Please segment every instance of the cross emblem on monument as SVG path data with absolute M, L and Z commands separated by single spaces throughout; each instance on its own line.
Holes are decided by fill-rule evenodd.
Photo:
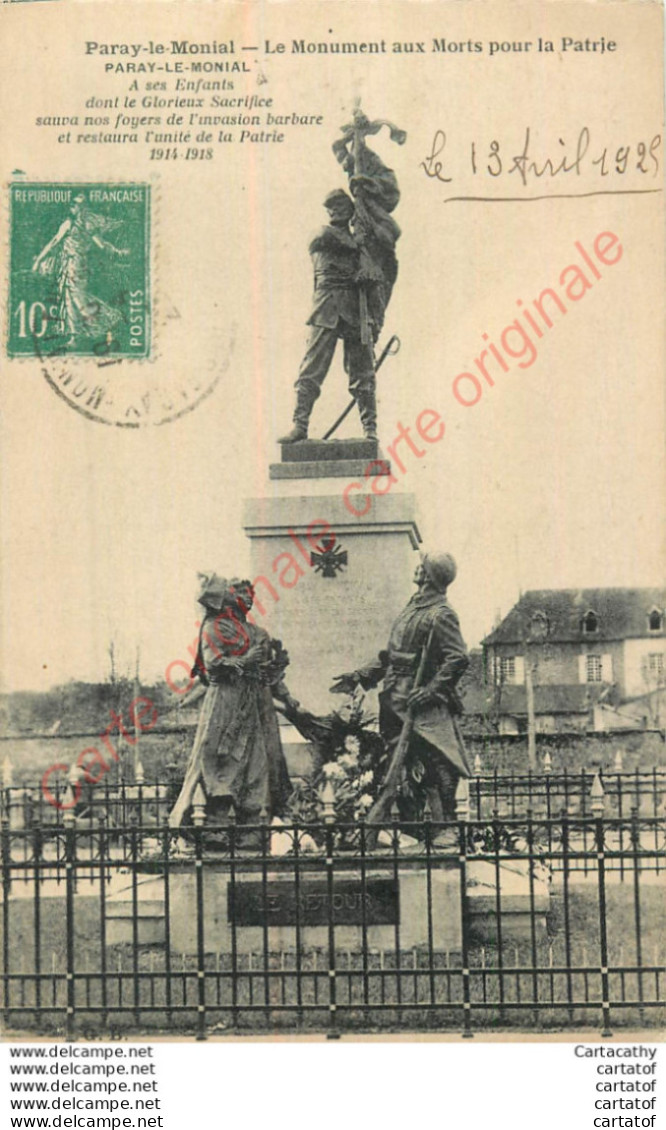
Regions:
M 320 552 L 316 551 L 311 552 L 310 561 L 316 572 L 321 573 L 322 577 L 329 578 L 333 578 L 348 565 L 348 556 L 347 551 L 343 551 L 338 544 L 329 542 L 325 549 Z

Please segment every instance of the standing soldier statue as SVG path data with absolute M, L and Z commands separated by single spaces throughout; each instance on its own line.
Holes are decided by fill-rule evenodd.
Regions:
M 310 414 L 331 365 L 339 337 L 343 340 L 344 362 L 351 393 L 358 406 L 365 438 L 377 440 L 377 422 L 374 350 L 397 273 L 395 246 L 401 230 L 391 215 L 400 197 L 395 175 L 367 145 L 365 139 L 387 125 L 392 139 L 402 145 L 407 135 L 387 121 L 370 122 L 357 106 L 351 124 L 343 128 L 342 135 L 333 145 L 334 154 L 349 177 L 350 196 L 342 189 L 333 190 L 323 201 L 330 218 L 308 247 L 314 266 L 314 308 L 308 321 L 311 333 L 296 383 L 297 395 L 293 429 L 278 442 L 290 444 L 307 439 Z
M 438 822 L 452 819 L 455 812 L 455 792 L 461 776 L 471 776 L 458 721 L 463 709 L 455 687 L 469 663 L 457 616 L 447 599 L 447 589 L 456 577 L 456 564 L 449 553 L 435 555 L 425 553 L 414 575 L 417 591 L 393 624 L 386 650 L 366 666 L 337 677 L 331 689 L 334 693 L 350 693 L 358 686 L 368 689 L 382 683 L 380 698 L 380 729 L 389 753 L 389 763 L 380 793 L 367 817 L 369 824 L 385 822 L 394 801 L 401 805 L 404 779 L 410 775 L 421 780 L 434 820 Z

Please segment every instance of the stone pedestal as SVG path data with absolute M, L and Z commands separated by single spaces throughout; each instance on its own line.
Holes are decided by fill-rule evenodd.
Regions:
M 380 455 L 377 441 L 365 439 L 348 439 L 344 440 L 307 440 L 295 443 L 281 445 L 282 459 L 280 463 L 270 465 L 269 474 L 271 480 L 339 478 L 362 476 L 371 466 L 371 472 L 389 474 L 391 465 Z
M 390 950 L 395 947 L 396 926 L 404 949 L 427 946 L 429 934 L 427 873 L 420 867 L 402 867 L 395 885 L 393 912 L 380 921 L 369 911 L 367 919 L 367 943 L 370 950 Z M 296 929 L 293 915 L 287 915 L 288 922 L 280 919 L 280 888 L 284 889 L 285 900 L 294 898 L 294 876 L 280 870 L 269 871 L 265 877 L 258 871 L 244 873 L 235 881 L 235 902 L 237 906 L 256 890 L 257 922 L 266 915 L 269 951 L 277 954 L 296 951 Z M 460 950 L 461 941 L 460 886 L 458 869 L 454 865 L 432 868 L 430 883 L 430 925 L 439 950 Z M 207 863 L 204 872 L 203 904 L 205 909 L 204 945 L 208 952 L 229 952 L 233 944 L 229 891 L 230 876 L 229 865 Z M 170 942 L 174 953 L 189 954 L 197 953 L 197 887 L 193 864 L 182 866 L 172 865 L 170 880 Z M 361 910 L 356 904 L 361 896 L 361 874 L 353 868 L 336 877 L 334 901 L 336 949 L 360 953 L 362 948 Z M 302 875 L 300 949 L 326 949 L 328 944 L 327 907 L 325 872 L 316 869 L 310 878 L 306 870 Z M 163 878 L 144 881 L 139 890 L 139 941 L 146 945 L 164 944 Z M 107 943 L 124 944 L 132 940 L 131 887 L 108 901 Z M 238 953 L 261 953 L 264 942 L 263 927 L 238 909 L 235 942 Z M 391 882 L 391 868 L 367 868 L 366 883 L 371 893 L 374 882 Z M 161 902 L 163 915 L 156 925 L 154 907 Z M 353 898 L 348 888 L 357 888 Z
M 421 540 L 416 520 L 414 497 L 408 494 L 376 494 L 363 485 L 343 496 L 345 481 L 318 479 L 329 488 L 323 493 L 308 491 L 308 481 L 290 480 L 300 486 L 302 493 L 246 500 L 243 526 L 251 544 L 251 576 L 256 588 L 254 620 L 283 641 L 292 661 L 286 677 L 291 692 L 313 713 L 328 713 L 337 702 L 327 692 L 334 675 L 365 663 L 387 644 L 391 623 L 412 594 L 412 578 L 417 561 L 416 550 Z
M 286 679 L 291 693 L 314 714 L 327 714 L 342 702 L 328 693 L 334 676 L 369 661 L 387 643 L 391 622 L 413 592 L 412 581 L 420 538 L 413 495 L 401 493 L 376 440 L 355 438 L 342 440 L 310 440 L 281 445 L 281 462 L 270 466 L 266 497 L 246 500 L 243 525 L 251 546 L 251 577 L 255 585 L 254 619 L 287 647 L 291 660 Z M 306 776 L 310 767 L 310 747 L 294 727 L 283 724 L 282 741 L 291 778 Z
M 394 948 L 397 928 L 402 949 L 427 948 L 432 934 L 434 951 L 460 951 L 462 941 L 460 871 L 453 859 L 432 865 L 429 878 L 423 865 L 401 858 L 396 877 L 392 861 L 370 857 L 364 874 L 368 948 L 388 951 Z M 246 859 L 244 869 L 236 872 L 233 902 L 236 926 L 235 944 L 239 953 L 262 952 L 264 917 L 268 928 L 268 947 L 271 952 L 293 952 L 296 948 L 295 908 L 296 892 L 292 860 L 274 862 L 265 873 Z M 505 942 L 530 941 L 533 928 L 539 944 L 547 938 L 547 917 L 550 910 L 550 876 L 544 868 L 534 877 L 531 895 L 528 864 L 506 860 L 500 870 L 502 936 Z M 470 860 L 468 864 L 465 914 L 471 943 L 498 945 L 496 876 L 493 862 Z M 301 949 L 326 949 L 328 942 L 328 901 L 324 859 L 304 857 L 300 871 Z M 228 862 L 205 862 L 203 898 L 206 950 L 217 952 L 231 951 L 233 926 L 229 889 L 231 878 Z M 170 942 L 176 953 L 197 952 L 197 886 L 192 861 L 170 865 Z M 336 948 L 354 953 L 362 952 L 362 877 L 357 865 L 335 872 L 333 903 Z M 151 878 L 142 876 L 137 893 L 137 934 L 140 945 L 164 945 L 164 877 Z M 110 945 L 130 943 L 133 937 L 134 904 L 131 884 L 119 876 L 107 900 L 107 940 Z M 391 886 L 385 906 L 377 902 L 376 887 Z

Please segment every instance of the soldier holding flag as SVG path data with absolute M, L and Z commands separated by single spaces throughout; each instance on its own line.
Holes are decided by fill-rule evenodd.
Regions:
M 365 438 L 377 439 L 374 346 L 380 331 L 397 272 L 395 245 L 401 231 L 390 214 L 400 199 L 395 175 L 366 144 L 365 137 L 388 125 L 392 139 L 402 144 L 407 136 L 389 123 L 369 121 L 357 107 L 352 124 L 343 128 L 342 135 L 333 145 L 333 152 L 349 176 L 350 196 L 342 189 L 333 190 L 324 201 L 330 220 L 312 241 L 309 248 L 314 268 L 314 307 L 308 322 L 311 332 L 296 384 L 297 396 L 293 429 L 278 442 L 293 443 L 306 439 L 311 412 L 330 367 L 339 338 L 343 340 L 345 369 L 348 375 L 350 391 L 358 406 Z

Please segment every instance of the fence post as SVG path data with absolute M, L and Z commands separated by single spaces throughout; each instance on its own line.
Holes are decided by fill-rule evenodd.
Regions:
M 566 805 L 561 811 L 562 831 L 563 897 L 564 931 L 568 1016 L 570 1024 L 574 1022 L 574 1011 L 572 1006 L 573 998 L 573 986 L 572 963 L 570 899 L 569 883 L 570 875 L 570 838 L 569 815 Z
M 329 986 L 329 1027 L 326 1039 L 340 1039 L 340 1034 L 337 1028 L 337 998 L 334 905 L 334 830 L 333 826 L 335 819 L 335 790 L 332 780 L 328 778 L 321 795 L 323 807 L 323 818 L 325 825 L 325 843 L 328 919 L 328 964 Z
M 2 804 L 0 812 L 0 828 L 2 867 L 2 879 L 3 901 L 2 909 L 3 929 L 3 984 L 4 990 L 3 1017 L 6 1026 L 9 1021 L 10 992 L 9 961 L 10 946 L 9 942 L 10 920 L 11 862 L 9 788 L 2 788 Z
M 595 825 L 595 835 L 597 862 L 600 939 L 600 966 L 602 995 L 603 1037 L 612 1037 L 610 1017 L 610 994 L 606 908 L 604 824 L 605 793 L 598 772 L 594 778 L 590 791 L 591 809 Z
M 533 810 L 529 808 L 527 812 L 527 827 L 526 831 L 528 864 L 528 874 L 530 917 L 530 947 L 531 965 L 532 997 L 534 1005 L 533 1015 L 535 1027 L 539 1027 L 541 1022 L 539 1009 L 538 950 L 536 930 L 534 879 L 535 851 Z
M 463 999 L 463 1038 L 473 1038 L 471 1027 L 471 1006 L 468 927 L 467 902 L 467 864 L 469 817 L 469 789 L 467 779 L 461 776 L 457 786 L 455 799 L 456 809 L 456 819 L 458 823 L 461 924 L 461 952 Z
M 503 939 L 501 892 L 501 881 L 502 877 L 500 860 L 501 840 L 501 828 L 497 810 L 494 810 L 492 820 L 492 845 L 494 857 L 496 933 L 497 941 L 497 957 L 500 1023 L 505 1023 L 505 993 Z M 486 995 L 484 982 L 484 1004 Z
M 231 950 L 230 954 L 231 966 L 231 987 L 232 1021 L 235 1030 L 238 1026 L 238 949 L 237 926 L 236 893 L 237 859 L 236 861 L 237 833 L 236 814 L 235 807 L 232 803 L 229 810 L 228 820 L 229 854 L 228 914 L 230 919 L 231 937 Z M 249 982 L 251 987 L 251 978 Z
M 196 901 L 197 959 L 197 1041 L 206 1040 L 205 1017 L 205 956 L 204 911 L 203 852 L 203 827 L 205 819 L 205 806 L 206 802 L 202 787 L 198 784 L 193 797 L 192 808 L 192 820 L 194 827 Z
M 74 902 L 76 878 L 75 874 L 76 854 L 76 819 L 73 808 L 68 808 L 64 813 L 63 819 L 65 835 L 65 872 L 66 894 L 66 1041 L 75 1041 L 75 1004 L 76 1000 L 74 974 L 75 960 L 75 941 L 74 937 L 75 921 Z M 74 794 L 74 790 L 70 785 L 70 791 Z
M 642 1026 L 645 1020 L 643 976 L 643 969 L 640 894 L 640 831 L 638 817 L 638 810 L 634 805 L 631 812 L 631 832 L 634 908 L 634 918 L 636 945 L 635 944 L 638 994 L 639 1002 L 639 1017 Z
M 33 903 L 33 949 L 34 959 L 36 1020 L 39 1016 L 39 1011 L 41 1004 L 41 913 L 40 890 L 42 854 L 43 843 L 42 836 L 42 829 L 37 821 L 31 820 L 32 849 L 33 859 L 33 880 L 34 884 Z

